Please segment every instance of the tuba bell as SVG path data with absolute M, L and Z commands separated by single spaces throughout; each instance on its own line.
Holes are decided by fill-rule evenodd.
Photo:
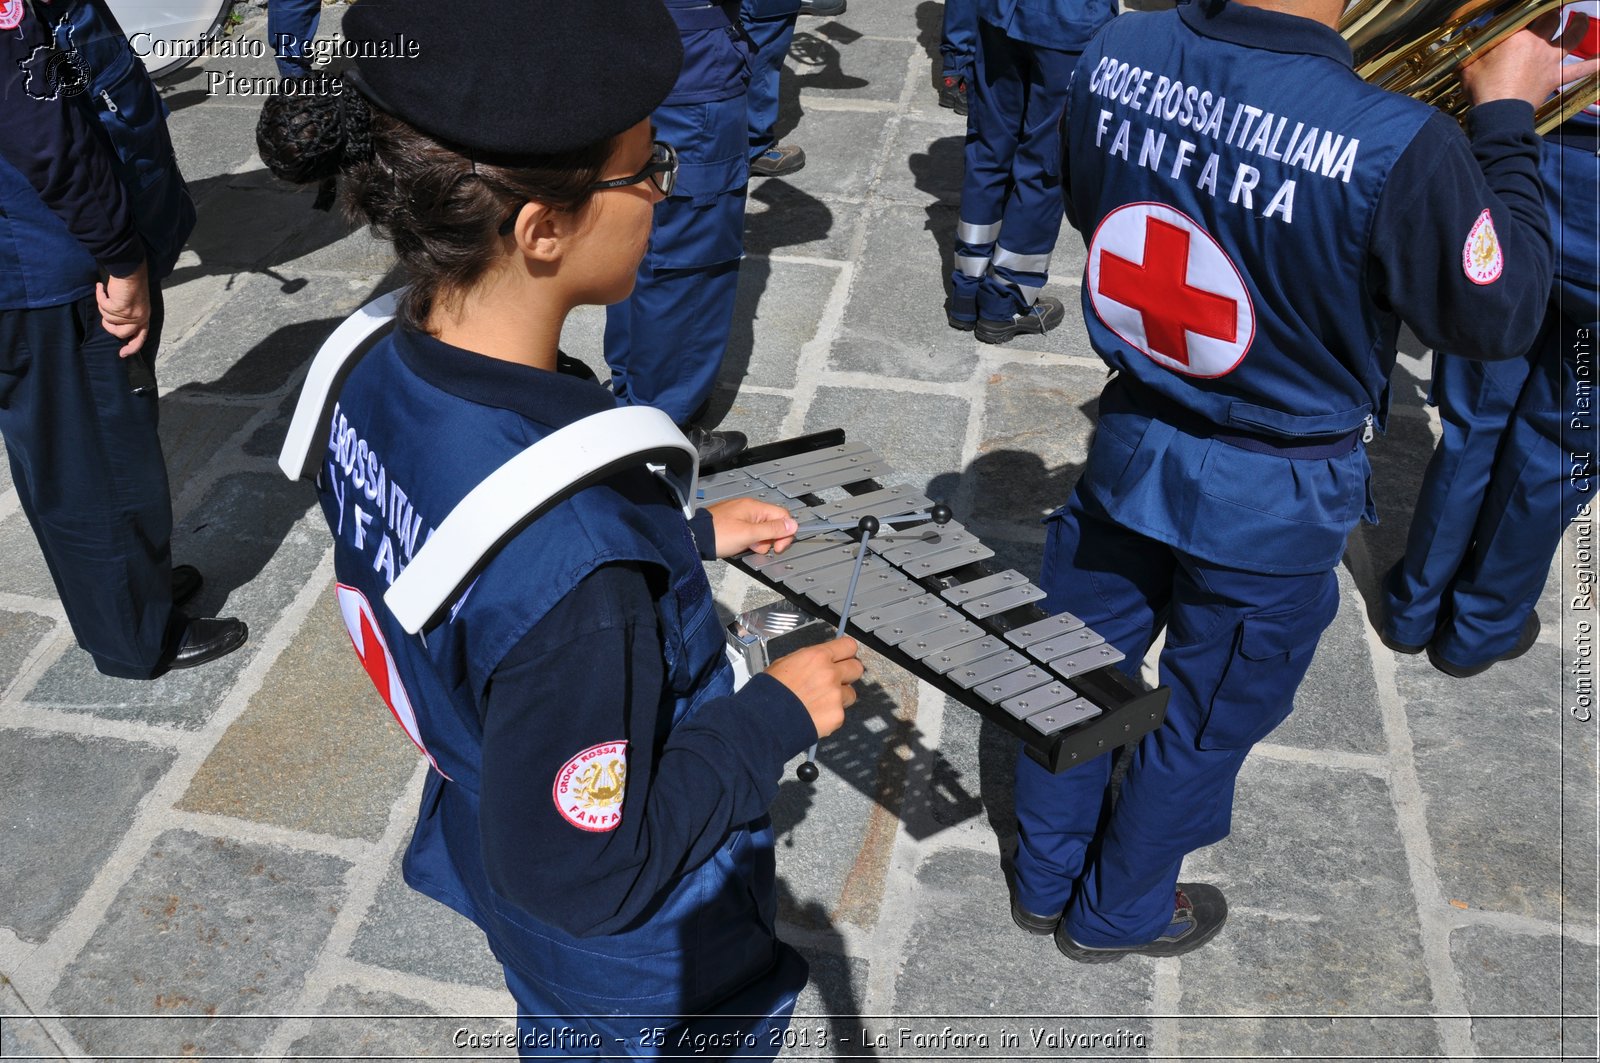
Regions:
M 1346 10 L 1339 29 L 1353 50 L 1356 73 L 1370 83 L 1420 99 L 1463 120 L 1471 103 L 1459 77 L 1460 67 L 1545 13 L 1562 9 L 1562 0 L 1359 0 Z M 1536 110 L 1537 131 L 1545 134 L 1594 101 L 1600 89 L 1600 75 L 1591 75 L 1565 88 Z

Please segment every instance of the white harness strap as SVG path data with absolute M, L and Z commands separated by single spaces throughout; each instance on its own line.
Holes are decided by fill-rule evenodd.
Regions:
M 386 605 L 408 633 L 415 634 L 444 612 L 496 550 L 526 524 L 562 498 L 623 469 L 643 464 L 659 465 L 688 517 L 693 511 L 698 452 L 666 414 L 650 407 L 628 406 L 594 414 L 554 432 L 508 461 L 466 495 L 442 522 L 383 597 Z
M 623 469 L 645 464 L 666 481 L 688 518 L 695 510 L 698 452 L 666 414 L 650 407 L 628 406 L 594 414 L 552 433 L 505 463 L 464 497 L 442 522 L 383 597 L 386 604 L 408 633 L 415 634 L 445 611 L 505 541 L 556 502 Z M 394 317 L 403 288 L 372 301 L 341 323 L 323 344 L 308 371 L 279 458 L 279 466 L 291 480 L 315 477 L 323 454 L 326 428 L 339 388 L 356 363 L 356 349 Z
M 359 309 L 337 327 L 320 348 L 306 376 L 279 458 L 279 466 L 291 480 L 313 479 L 320 464 L 328 421 L 339 387 L 355 364 L 354 353 L 373 334 L 393 320 L 403 288 L 382 296 Z

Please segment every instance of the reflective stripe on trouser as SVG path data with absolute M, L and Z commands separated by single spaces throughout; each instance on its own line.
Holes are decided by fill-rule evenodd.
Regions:
M 1527 355 L 1506 361 L 1480 362 L 1441 353 L 1435 360 L 1433 393 L 1441 414 L 1442 437 L 1425 473 L 1400 567 L 1384 585 L 1385 632 L 1399 641 L 1433 645 L 1447 661 L 1469 667 L 1492 659 L 1513 646 L 1541 594 L 1565 526 L 1593 493 L 1594 420 L 1580 403 L 1572 352 L 1579 346 L 1574 326 L 1553 309 Z M 1591 455 L 1580 464 L 1573 455 Z
M 989 246 L 964 243 L 959 233 L 955 250 L 959 262 L 951 277 L 957 307 L 975 299 L 977 316 L 1000 321 L 1026 311 L 1047 279 L 1049 258 L 1061 226 L 1063 209 L 1059 185 L 1059 120 L 1077 53 L 1061 52 L 1014 40 L 993 24 L 980 20 L 975 79 L 969 85 L 969 116 L 960 216 L 964 219 L 999 219 L 1009 265 Z M 991 257 L 993 261 L 981 280 L 962 271 L 959 258 Z M 1044 266 L 1034 271 L 1023 267 L 1043 256 Z
M 1124 670 L 1135 674 L 1163 619 L 1168 627 L 1159 680 L 1172 689 L 1164 725 L 1134 746 L 1117 802 L 1101 825 L 1113 758 L 1111 753 L 1055 776 L 1024 754 L 1017 761 L 1015 795 L 1020 837 L 1015 863 L 1018 903 L 1040 915 L 1066 909 L 1063 927 L 1079 943 L 1094 946 L 1138 945 L 1160 936 L 1171 920 L 1176 883 L 1184 856 L 1229 834 L 1235 779 L 1251 747 L 1285 718 L 1321 635 L 1338 609 L 1337 581 L 1332 571 L 1290 576 L 1256 574 L 1214 565 L 1124 528 L 1076 489 L 1067 506 L 1051 518 L 1040 581 L 1047 611 L 1071 610 L 1125 654 Z

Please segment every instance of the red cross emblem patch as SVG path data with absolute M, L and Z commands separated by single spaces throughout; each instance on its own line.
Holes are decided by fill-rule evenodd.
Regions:
M 1125 341 L 1165 367 L 1190 376 L 1216 378 L 1238 367 L 1254 338 L 1255 322 L 1253 307 L 1243 277 L 1221 246 L 1192 218 L 1166 205 L 1142 202 L 1123 206 L 1104 218 L 1089 247 L 1087 279 L 1095 312 L 1104 324 Z
M 341 614 L 354 648 L 366 672 L 396 720 L 433 767 L 448 779 L 424 744 L 411 702 L 369 602 L 359 589 L 336 582 L 336 594 Z

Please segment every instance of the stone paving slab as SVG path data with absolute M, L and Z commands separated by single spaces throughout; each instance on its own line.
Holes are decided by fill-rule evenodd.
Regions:
M 926 207 L 931 201 L 954 208 L 960 205 L 964 143 L 964 122 L 948 112 L 949 118 L 904 119 L 895 128 L 884 173 L 877 189 L 879 196 L 885 201 Z
M 1452 680 L 1435 671 L 1421 658 L 1407 658 L 1398 667 L 1398 679 L 1416 745 L 1415 759 L 1419 778 L 1430 803 L 1430 825 L 1441 884 L 1448 894 L 1479 908 L 1559 921 L 1564 896 L 1559 848 L 1563 780 L 1558 772 L 1528 771 L 1528 762 L 1554 764 L 1561 760 L 1561 711 L 1543 677 L 1557 675 L 1562 667 L 1555 649 L 1537 645 L 1526 657 L 1500 665 L 1469 681 Z M 1464 714 L 1463 704 L 1478 707 Z
M 942 209 L 935 215 L 937 231 L 947 234 L 936 240 L 928 231 L 928 215 L 918 208 L 889 206 L 868 218 L 866 243 L 851 290 L 852 297 L 830 359 L 831 368 L 883 377 L 950 383 L 969 379 L 977 363 L 976 343 L 971 334 L 949 328 L 944 319 L 946 268 L 940 264 L 941 248 L 950 248 L 955 225 L 955 211 Z M 881 298 L 892 279 L 893 297 Z
M 940 473 L 959 464 L 958 456 L 970 406 L 964 399 L 939 395 L 899 395 L 892 407 L 885 405 L 883 392 L 859 388 L 823 387 L 817 390 L 805 423 L 805 432 L 817 432 L 836 426 L 848 426 L 847 433 L 851 441 L 865 442 L 888 461 L 894 475 L 883 478 L 885 483 L 924 485 Z M 943 426 L 940 432 L 928 432 L 929 425 Z
M 350 958 L 373 966 L 460 984 L 504 991 L 503 968 L 490 952 L 482 932 L 470 922 L 441 903 L 417 893 L 402 881 L 399 853 L 394 854 L 372 905 L 367 911 L 350 949 Z
M 239 278 L 230 272 L 210 273 L 193 251 L 185 250 L 180 257 L 173 273 L 163 288 L 164 319 L 161 342 L 156 365 L 159 382 L 164 388 L 168 383 L 164 378 L 165 355 L 212 317 L 217 308 L 228 298 Z
M 859 197 L 868 186 L 883 148 L 886 133 L 892 120 L 892 113 L 879 111 L 869 112 L 827 110 L 817 108 L 806 117 L 806 135 L 802 147 L 809 145 L 805 168 L 787 179 L 808 195 Z M 764 181 L 753 181 L 753 190 L 762 189 Z
M 742 392 L 731 394 L 725 389 L 719 389 L 712 397 L 710 420 L 716 421 L 721 428 L 744 431 L 751 440 L 768 440 L 780 438 L 784 435 L 782 428 L 792 408 L 792 400 L 785 396 Z
M 916 47 L 908 42 L 864 37 L 835 22 L 797 27 L 790 50 L 789 69 L 793 76 L 783 87 L 785 95 L 798 90 L 801 99 L 847 99 L 853 102 L 879 102 L 891 105 L 899 100 L 908 63 Z
M 0 610 L 0 691 L 10 685 L 16 678 L 25 661 L 38 647 L 40 642 L 53 631 L 54 623 L 50 618 L 34 613 Z
M 174 831 L 157 838 L 149 854 L 118 895 L 94 935 L 66 972 L 49 1005 L 69 1017 L 62 1023 L 83 1047 L 94 1054 L 219 1055 L 254 1052 L 272 1031 L 270 1019 L 222 1017 L 281 1015 L 293 1000 L 343 901 L 346 862 L 317 854 Z
M 180 166 L 198 204 L 202 204 L 212 191 L 223 186 L 219 179 L 254 157 L 254 121 L 243 120 L 235 110 L 195 107 L 180 113 L 182 120 L 168 123 Z M 214 217 L 210 224 L 220 229 L 232 219 Z M 241 225 L 250 219 L 239 218 Z
M 798 351 L 815 337 L 823 312 L 839 279 L 840 269 L 828 266 L 779 261 L 753 256 L 742 264 L 734 320 L 720 381 L 725 386 L 743 384 L 786 389 L 795 387 Z M 785 293 L 783 300 L 762 300 L 768 290 Z
M 416 748 L 396 724 L 352 652 L 331 585 L 319 596 L 312 612 L 264 684 L 203 763 L 178 807 L 185 810 L 226 815 L 312 833 L 377 841 L 386 828 L 393 807 L 415 770 Z
M 915 682 L 880 657 L 869 653 L 865 661 L 870 675 L 846 724 L 818 748 L 818 764 L 825 771 L 814 786 L 802 783 L 787 770 L 771 813 L 780 848 L 791 858 L 779 898 L 779 915 L 785 922 L 813 933 L 824 933 L 843 923 L 870 930 L 877 921 L 898 821 L 916 819 L 906 802 L 921 791 L 914 777 L 928 771 L 930 753 L 915 726 L 916 706 Z M 779 653 L 831 636 L 832 631 L 819 623 L 773 647 Z
M 985 845 L 998 845 L 998 851 L 1008 853 L 1015 845 L 1016 823 L 1012 800 L 1016 762 L 1021 742 L 971 708 L 945 696 L 943 704 L 940 740 L 936 753 L 939 767 L 937 782 L 926 799 L 929 819 L 948 832 L 952 839 L 965 837 L 971 845 L 975 836 Z
M 6 559 L 6 592 L 30 597 L 55 600 L 56 592 L 49 571 L 26 517 L 20 509 L 0 523 L 0 555 Z
M 1472 1044 L 1481 1057 L 1522 1057 L 1596 1058 L 1595 1021 L 1563 1018 L 1592 1012 L 1596 991 L 1596 949 L 1556 936 L 1531 937 L 1482 925 L 1458 928 L 1450 937 L 1451 951 L 1463 980 L 1470 1009 L 1481 1016 L 1472 1021 Z
M 207 575 L 206 599 L 245 621 L 263 634 L 296 595 L 329 548 L 319 512 L 311 512 L 314 500 L 307 487 L 264 472 L 234 475 L 221 480 L 176 531 L 173 550 Z M 74 646 L 50 667 L 28 694 L 29 703 L 96 715 L 108 719 L 133 720 L 194 730 L 208 722 L 233 682 L 261 648 L 260 634 L 239 650 L 204 668 L 171 672 L 153 681 L 136 684 L 99 675 L 86 652 Z
M 314 1021 L 310 1032 L 295 1040 L 288 1051 L 289 1058 L 351 1059 L 367 1058 L 420 1059 L 435 1057 L 464 1058 L 487 1055 L 501 1056 L 503 1051 L 484 1052 L 487 1045 L 500 1049 L 515 1042 L 515 1021 L 443 1015 L 426 1001 L 347 985 L 338 987 L 321 1005 L 322 1017 Z
M 797 946 L 811 968 L 809 982 L 798 998 L 794 1013 L 793 1034 L 784 1057 L 804 1058 L 846 1054 L 851 1046 L 843 1043 L 846 1039 L 859 1046 L 859 1024 L 855 1018 L 863 1013 L 870 967 L 869 960 L 843 955 L 842 943 L 826 949 Z
M 375 284 L 372 278 L 313 276 L 302 286 L 263 275 L 244 275 L 210 322 L 165 355 L 162 364 L 164 386 L 182 389 L 190 387 L 201 393 L 231 396 L 263 395 L 283 388 L 298 369 L 310 361 L 323 340 L 344 317 L 368 300 Z M 308 304 L 319 307 L 316 317 L 305 315 Z
M 822 195 L 810 182 L 809 168 L 792 179 L 772 178 L 752 182 L 748 190 L 745 234 L 746 270 L 751 266 L 750 256 L 766 254 L 820 258 L 843 261 L 850 257 L 851 244 L 864 212 L 862 203 Z
M 1075 966 L 1058 954 L 1050 938 L 1029 936 L 1011 924 L 1008 896 L 999 861 L 994 854 L 949 849 L 925 860 L 916 874 L 917 901 L 896 993 L 896 1014 L 907 1016 L 960 1016 L 967 1020 L 956 1025 L 965 1032 L 989 1031 L 996 1042 L 1002 1029 L 1020 1031 L 1034 1025 L 1056 1026 L 1049 1020 L 1085 1016 L 1100 1030 L 1126 1029 L 1149 1038 L 1153 1032 L 1148 1010 L 1155 962 L 1141 958 L 1105 965 Z M 908 1024 L 919 1030 L 938 1029 L 941 1023 L 924 1020 Z
M 171 750 L 113 739 L 16 729 L 0 730 L 0 746 L 6 753 L 0 760 L 0 847 L 5 854 L 0 866 L 0 926 L 10 927 L 23 941 L 44 942 L 79 900 L 125 832 L 135 810 L 175 758 Z
M 0 1058 L 9 1059 L 30 1058 L 56 1060 L 66 1058 L 62 1049 L 41 1021 L 33 1017 L 31 1011 L 4 975 L 0 975 Z
M 1082 396 L 1095 394 L 1105 374 L 1090 367 L 1033 364 L 1021 360 L 998 365 L 985 381 L 985 420 L 976 455 L 963 478 L 971 485 L 966 510 L 992 524 L 1008 523 L 1019 528 L 1038 529 L 1038 520 L 1065 504 L 1084 464 L 1098 402 L 1083 400 Z M 1037 579 L 1037 569 L 1024 572 L 1031 579 Z
M 233 438 L 258 411 L 249 405 L 188 401 L 188 395 L 163 395 L 160 405 L 160 438 L 168 472 L 169 484 L 180 486 L 192 482 L 210 460 L 225 449 Z

